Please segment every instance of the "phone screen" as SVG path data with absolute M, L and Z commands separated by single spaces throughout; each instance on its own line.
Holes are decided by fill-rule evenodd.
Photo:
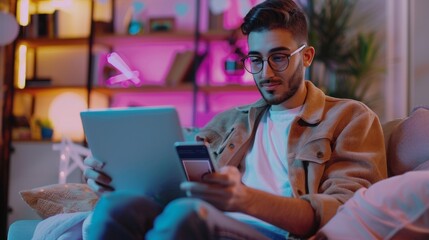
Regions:
M 182 164 L 184 170 L 188 180 L 191 181 L 201 181 L 203 176 L 208 173 L 212 173 L 216 171 L 211 160 L 211 157 L 206 146 L 202 143 L 188 144 L 184 143 L 180 143 L 176 145 L 176 149 Z

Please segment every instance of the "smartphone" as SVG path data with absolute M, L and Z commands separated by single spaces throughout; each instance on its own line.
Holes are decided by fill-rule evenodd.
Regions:
M 217 167 L 213 160 L 212 156 L 207 146 L 204 142 L 176 142 L 175 147 L 188 181 L 201 181 L 204 175 L 208 173 L 212 173 L 217 171 Z

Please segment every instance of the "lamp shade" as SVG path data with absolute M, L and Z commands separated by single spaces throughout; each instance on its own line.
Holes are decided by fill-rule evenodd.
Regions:
M 19 27 L 15 17 L 11 14 L 3 11 L 0 11 L 0 46 L 3 46 L 8 44 L 12 42 L 18 35 L 19 31 Z

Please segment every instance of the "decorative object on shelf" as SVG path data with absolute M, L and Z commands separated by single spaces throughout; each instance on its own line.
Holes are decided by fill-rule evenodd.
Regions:
M 223 29 L 233 29 L 240 25 L 244 16 L 251 8 L 253 6 L 264 1 L 265 0 L 209 0 L 209 7 L 212 14 L 217 15 L 223 14 Z
M 52 80 L 49 78 L 43 78 L 37 77 L 39 78 L 26 79 L 25 84 L 26 87 L 42 87 L 51 86 Z
M 159 18 L 161 17 L 157 17 L 155 18 L 151 18 L 149 21 L 149 26 L 150 32 L 170 32 L 174 31 L 175 27 L 175 18 L 173 17 L 165 17 Z
M 94 33 L 97 34 L 109 34 L 113 33 L 113 27 L 111 23 L 104 21 L 99 20 L 95 20 L 94 23 Z
M 45 127 L 41 127 L 41 135 L 42 139 L 51 140 L 53 136 L 53 129 L 51 128 Z
M 231 50 L 229 54 L 225 57 L 224 62 L 224 72 L 227 77 L 227 82 L 232 83 L 239 83 L 241 82 L 241 78 L 243 75 L 245 71 L 244 70 L 244 66 L 242 60 L 245 55 L 241 49 L 237 44 L 238 34 L 238 28 L 231 33 L 231 34 L 228 40 L 229 46 Z
M 227 80 L 230 82 L 239 83 L 239 81 L 237 82 L 235 81 L 239 80 L 244 73 L 244 66 L 242 60 L 242 58 L 245 56 L 239 47 L 234 47 L 232 52 L 227 55 L 224 61 L 224 71 L 228 78 Z
M 190 81 L 190 79 L 189 74 L 192 69 L 192 65 L 194 64 L 194 59 L 195 51 L 191 50 L 186 50 L 178 52 L 177 52 L 174 57 L 168 72 L 167 73 L 165 80 L 165 84 L 168 86 L 176 86 Z
M 189 13 L 190 9 L 189 4 L 181 2 L 177 2 L 175 5 L 175 11 L 176 15 L 180 17 L 185 16 Z
M 107 59 L 107 58 L 110 53 L 111 49 L 107 48 L 99 47 L 93 49 L 91 56 L 93 64 L 92 63 L 92 68 L 91 72 L 92 74 L 91 79 L 93 86 L 105 86 L 106 84 L 106 79 L 108 79 L 113 76 L 116 75 L 117 71 L 112 65 L 108 64 Z
M 83 159 L 91 155 L 90 149 L 74 143 L 67 137 L 63 137 L 61 143 L 53 144 L 51 148 L 55 151 L 60 151 L 59 177 L 59 184 L 63 184 L 66 183 L 67 177 L 70 174 L 78 167 L 83 171 L 87 167 L 83 163 Z
M 53 129 L 53 125 L 50 119 L 45 118 L 47 119 L 36 119 L 35 123 L 40 129 L 40 135 L 43 141 L 44 140 L 50 140 L 52 139 L 54 130 Z
M 107 81 L 108 85 L 112 85 L 120 83 L 124 87 L 128 87 L 131 83 L 135 85 L 135 86 L 139 86 L 142 85 L 142 82 L 139 78 L 139 73 L 140 72 L 131 70 L 131 69 L 125 62 L 116 52 L 113 52 L 107 56 L 107 61 L 112 65 L 118 70 L 122 73 L 109 78 Z
M 30 123 L 27 117 L 25 116 L 13 116 L 13 122 L 12 128 L 13 126 L 12 133 L 12 139 L 15 140 L 30 140 L 32 136 L 31 131 Z
M 133 1 L 132 6 L 132 15 L 128 28 L 128 33 L 132 35 L 135 35 L 144 33 L 145 23 L 144 15 L 145 9 L 145 5 L 143 2 L 139 1 Z
M 11 14 L 0 10 L 0 46 L 3 46 L 8 44 L 12 42 L 18 35 L 19 31 L 19 27 L 17 22 L 14 16 Z
M 53 38 L 58 37 L 58 10 L 56 10 L 51 13 L 35 13 L 30 15 L 31 22 L 24 28 L 24 36 L 31 38 Z
M 230 6 L 230 1 L 228 0 L 211 0 L 209 1 L 209 5 L 210 11 L 214 14 L 220 14 L 226 11 Z

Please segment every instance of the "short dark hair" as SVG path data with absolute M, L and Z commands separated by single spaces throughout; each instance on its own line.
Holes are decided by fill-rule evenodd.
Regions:
M 306 43 L 308 39 L 308 29 L 306 16 L 300 7 L 292 0 L 266 0 L 251 9 L 244 18 L 244 21 L 241 26 L 241 30 L 244 35 L 248 35 L 252 32 L 256 31 L 257 32 L 275 29 L 285 29 L 291 32 L 295 40 L 299 43 Z

